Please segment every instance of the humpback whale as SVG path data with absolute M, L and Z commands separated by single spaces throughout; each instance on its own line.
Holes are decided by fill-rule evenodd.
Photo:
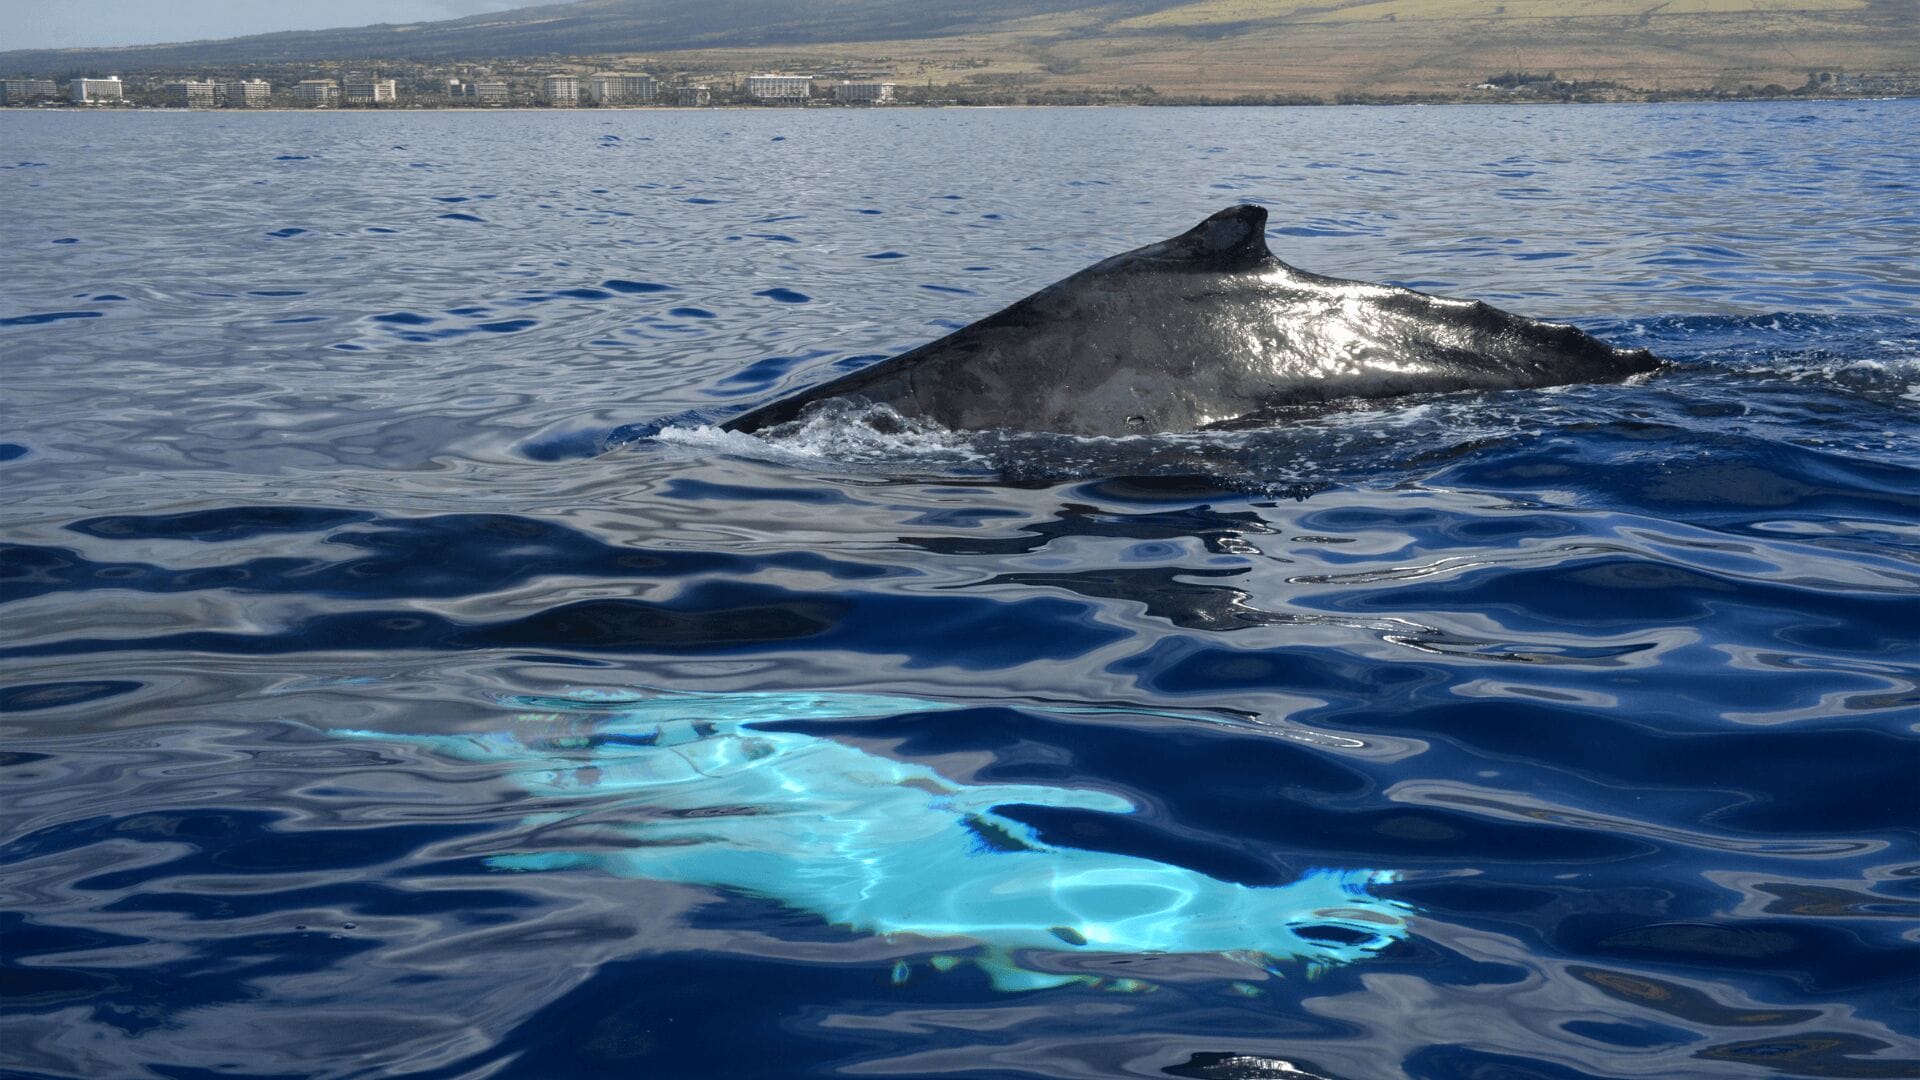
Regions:
M 1302 271 L 1276 259 L 1265 244 L 1266 209 L 1244 203 L 1216 213 L 1182 235 L 1106 259 L 941 339 L 745 413 L 720 427 L 750 433 L 792 420 L 814 401 L 859 398 L 957 430 L 1007 429 L 1100 437 L 1258 423 L 1262 413 L 1347 399 L 1375 399 L 1430 392 L 1524 388 L 1623 378 L 1661 365 L 1650 351 L 1617 349 L 1571 326 L 1533 320 L 1475 301 L 1444 298 L 1394 286 L 1336 279 Z
M 760 726 L 804 720 L 875 718 L 958 709 L 958 704 L 903 696 L 844 693 L 651 693 L 578 691 L 562 696 L 514 699 L 523 712 L 507 730 L 432 736 L 336 730 L 338 736 L 414 743 L 460 760 L 493 763 L 543 809 L 525 820 L 522 840 L 538 848 L 491 857 L 494 868 L 529 872 L 587 868 L 627 877 L 701 885 L 767 898 L 863 933 L 923 937 L 934 950 L 962 942 L 999 990 L 1025 990 L 1102 980 L 1043 962 L 1049 954 L 1218 954 L 1262 969 L 1300 962 L 1309 973 L 1369 956 L 1406 936 L 1408 907 L 1371 892 L 1396 874 L 1368 869 L 1313 869 L 1278 887 L 1247 886 L 1144 857 L 1060 846 L 999 809 L 1011 805 L 1061 807 L 1100 813 L 1130 813 L 1133 804 L 1111 792 L 1053 785 L 960 782 L 920 763 L 877 755 L 833 738 Z M 931 966 L 946 971 L 960 958 L 937 954 Z M 1154 714 L 1220 723 L 1218 716 Z M 1131 989 L 1131 979 L 1103 981 L 1111 989 Z M 1120 709 L 1055 709 L 1060 712 L 1116 712 Z

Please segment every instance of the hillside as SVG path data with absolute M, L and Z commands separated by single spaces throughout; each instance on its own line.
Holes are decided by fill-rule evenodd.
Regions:
M 1563 79 L 1610 80 L 1650 90 L 1802 84 L 1809 71 L 1920 72 L 1920 5 L 1911 0 L 1262 0 L 962 0 L 942 5 L 913 0 L 711 0 L 698 6 L 655 0 L 584 0 L 440 22 L 279 34 L 168 46 L 0 53 L 0 72 L 64 75 L 81 71 L 192 70 L 261 63 L 592 57 L 586 62 L 671 72 L 850 66 L 884 70 L 915 84 L 1032 92 L 1149 87 L 1160 96 L 1313 95 L 1426 95 L 1455 91 L 1498 71 L 1554 71 Z
M 1085 10 L 1119 18 L 1176 6 L 1168 0 L 1122 0 L 1092 5 L 1083 0 L 969 0 L 943 5 L 910 0 L 704 0 L 696 5 L 673 0 L 578 0 L 434 22 L 258 35 L 222 40 L 111 49 L 19 51 L 0 53 L 0 67 L 8 71 L 120 65 L 127 68 L 188 67 L 222 63 L 333 59 L 477 59 L 531 56 L 917 39 L 986 30 L 1033 15 Z

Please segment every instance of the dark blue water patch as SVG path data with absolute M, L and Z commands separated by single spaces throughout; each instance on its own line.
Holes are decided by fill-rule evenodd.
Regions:
M 790 235 L 778 233 L 755 233 L 746 235 L 752 238 L 773 242 L 791 244 L 799 244 L 798 240 Z
M 113 540 L 190 539 L 226 543 L 269 535 L 322 534 L 343 559 L 263 555 L 232 563 L 177 570 L 147 562 L 97 562 L 65 548 L 16 544 L 0 545 L 0 573 L 8 602 L 65 590 L 114 589 L 171 594 L 216 589 L 339 597 L 446 597 L 481 594 L 546 575 L 662 579 L 721 572 L 751 573 L 754 566 L 818 573 L 849 581 L 889 577 L 898 572 L 800 552 L 755 559 L 741 556 L 610 545 L 579 531 L 537 519 L 500 515 L 444 515 L 421 518 L 377 518 L 355 510 L 241 508 L 152 517 L 122 516 L 90 519 L 74 528 L 87 535 Z
M 1268 229 L 1268 233 L 1274 235 L 1308 237 L 1350 237 L 1364 234 L 1352 229 L 1308 226 L 1275 226 Z
M 720 204 L 721 200 L 701 197 L 690 197 L 683 200 L 686 203 L 698 205 L 716 205 Z
M 463 203 L 469 201 L 468 196 L 444 196 L 440 197 L 434 197 L 435 201 L 439 201 L 445 203 Z
M 306 295 L 305 290 L 263 289 L 261 290 L 249 290 L 247 295 L 268 298 L 292 297 Z M 124 299 L 115 296 L 114 299 Z
M 282 227 L 284 228 L 269 231 L 266 235 L 275 238 L 289 238 L 305 234 L 310 230 L 297 227 Z
M 369 226 L 364 229 L 365 232 L 376 234 L 396 234 L 401 231 L 394 228 L 378 226 Z
M 21 444 L 8 442 L 0 442 L 0 462 L 5 462 L 17 460 L 26 456 L 32 452 L 30 447 Z
M 759 392 L 770 388 L 797 367 L 828 354 L 821 350 L 812 350 L 795 355 L 767 357 L 734 371 L 718 383 L 716 389 L 709 392 L 715 396 L 735 397 L 745 393 Z
M 1920 948 L 1890 932 L 1869 941 L 1850 927 L 1808 920 L 1710 917 L 1692 921 L 1666 912 L 1649 919 L 1636 911 L 1571 915 L 1557 923 L 1551 943 L 1579 955 L 1628 963 L 1656 958 L 1702 970 L 1720 971 L 1805 989 L 1823 995 L 1841 995 L 1908 979 L 1920 959 Z M 1703 896 L 1699 905 L 1705 916 L 1711 905 L 1711 896 Z
M 1607 1076 L 1535 1059 L 1488 1052 L 1461 1045 L 1424 1047 L 1410 1055 L 1403 1065 L 1408 1080 L 1552 1080 L 1611 1080 Z
M 589 458 L 598 455 L 606 448 L 608 434 L 602 427 L 550 433 L 524 440 L 515 446 L 516 452 L 528 460 L 546 462 Z
M 80 519 L 66 525 L 67 530 L 89 536 L 114 540 L 187 540 L 208 543 L 225 543 L 272 535 L 326 531 L 374 519 L 370 512 L 318 507 L 260 505 L 224 507 L 219 509 L 160 515 L 113 515 Z
M 0 318 L 0 327 L 11 326 L 42 325 L 66 320 L 98 318 L 104 313 L 95 311 L 59 311 L 4 318 Z
M 138 649 L 145 653 L 177 651 L 242 656 L 278 656 L 349 649 L 467 651 L 475 649 L 546 649 L 562 643 L 568 652 L 731 656 L 769 649 L 834 652 L 884 639 L 908 668 L 954 668 L 973 671 L 1003 670 L 1042 660 L 1069 661 L 1123 639 L 1126 631 L 1096 623 L 1089 605 L 1047 597 L 1005 601 L 974 597 L 917 597 L 843 589 L 823 593 L 701 579 L 664 601 L 596 599 L 566 603 L 530 615 L 493 622 L 458 621 L 412 607 L 342 611 L 295 619 L 278 632 L 191 631 L 129 639 L 69 639 L 47 644 L 0 648 L 0 657 L 76 656 Z M 252 590 L 241 575 L 189 571 L 141 584 Z M 423 574 L 417 564 L 409 566 L 409 594 L 426 595 L 455 587 L 469 569 Z M 846 571 L 851 580 L 899 573 L 815 558 L 802 560 L 810 570 Z M 631 556 L 649 576 L 687 559 L 678 553 L 653 552 Z M 369 581 L 341 582 L 342 574 L 321 569 L 316 572 L 349 590 L 369 592 Z M 57 572 L 59 557 L 42 553 L 34 569 Z M 19 565 L 12 552 L 0 552 L 0 566 Z M 521 565 L 512 574 L 537 577 L 537 571 Z
M 527 330 L 539 325 L 539 320 L 527 318 L 498 321 L 478 324 L 475 329 L 485 332 L 498 334 L 509 333 L 515 333 Z
M 935 284 L 923 283 L 920 287 L 926 290 L 950 294 L 976 296 L 980 294 L 976 291 L 970 288 Z
M 672 308 L 668 314 L 681 318 L 700 319 L 704 320 L 713 319 L 718 317 L 716 313 L 703 308 L 686 306 Z
M 637 295 L 674 291 L 674 286 L 660 283 L 619 279 L 609 279 L 601 282 L 601 287 L 620 294 Z
M 830 365 L 831 369 L 837 372 L 849 372 L 863 368 L 873 363 L 887 358 L 888 354 L 856 354 L 836 360 Z
M 144 683 L 128 680 L 97 680 L 22 684 L 0 687 L 0 713 L 17 713 L 59 708 L 95 702 L 135 692 L 143 687 Z
M 585 288 L 568 288 L 554 291 L 553 295 L 557 297 L 585 300 L 603 300 L 612 298 L 613 294 L 609 291 L 601 289 Z
M 784 304 L 802 304 L 810 302 L 812 298 L 804 293 L 784 287 L 777 287 L 755 292 L 754 295 L 764 297 Z
M 674 498 L 696 501 L 730 502 L 743 498 L 767 498 L 777 495 L 784 500 L 809 505 L 854 505 L 857 501 L 842 492 L 826 489 L 817 489 L 798 492 L 784 489 L 777 492 L 769 488 L 759 488 L 683 478 L 674 478 L 665 485 L 662 493 Z
M 475 215 L 463 213 L 446 213 L 437 216 L 442 220 L 446 220 L 479 223 L 484 223 L 485 219 Z
M 855 208 L 852 212 L 863 215 L 874 216 L 879 216 L 884 214 L 884 210 L 869 208 Z
M 309 155 L 280 155 L 274 158 L 275 161 L 302 161 L 311 159 Z
M 894 260 L 908 258 L 906 254 L 898 251 L 891 250 L 867 255 L 862 258 L 873 260 Z
M 1704 1036 L 1664 1024 L 1591 1021 L 1570 1021 L 1562 1025 L 1562 1030 L 1581 1038 L 1632 1049 L 1643 1049 L 1664 1046 L 1682 1045 L 1703 1040 Z
M 1638 724 L 1597 719 L 1586 725 L 1560 724 L 1550 732 L 1541 730 L 1548 716 L 1568 716 L 1569 708 L 1502 701 L 1471 708 L 1428 708 L 1416 726 L 1427 736 L 1443 730 L 1448 741 L 1474 755 L 1526 752 L 1539 767 L 1560 773 L 1568 795 L 1581 785 L 1671 791 L 1664 798 L 1696 808 L 1692 819 L 1720 828 L 1784 837 L 1886 829 L 1888 808 L 1900 805 L 1911 764 L 1900 737 L 1868 728 L 1840 728 L 1819 732 L 1788 730 L 1702 732 L 1688 729 L 1684 708 L 1669 716 L 1653 714 Z M 1753 800 L 1749 793 L 1764 788 L 1767 772 L 1791 760 L 1796 783 L 1805 785 L 1790 804 Z M 1374 719 L 1362 722 L 1367 729 L 1409 731 Z
M 371 321 L 395 325 L 418 326 L 428 325 L 438 321 L 437 317 L 411 312 L 400 311 L 370 316 Z
M 80 242 L 79 238 L 69 237 L 64 237 L 51 240 L 50 243 L 57 245 L 72 245 Z

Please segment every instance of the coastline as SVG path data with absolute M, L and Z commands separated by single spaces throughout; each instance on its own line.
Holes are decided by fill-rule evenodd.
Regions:
M 605 112 L 678 113 L 725 112 L 827 112 L 950 109 L 954 110 L 1187 108 L 1222 109 L 1477 106 L 1608 106 L 1662 104 L 1714 104 L 1858 102 L 1920 99 L 1920 93 L 1793 95 L 1698 94 L 1667 91 L 1635 96 L 1584 99 L 1542 96 L 1446 96 L 1367 99 L 1258 102 L 1225 99 L 1125 100 L 1082 102 L 979 102 L 957 101 L 899 102 L 887 105 L 850 105 L 822 101 L 805 105 L 734 103 L 697 106 L 671 104 L 609 105 L 582 107 L 524 105 L 494 106 L 422 104 L 364 107 L 306 107 L 283 105 L 242 108 L 197 108 L 135 104 L 28 103 L 0 105 L 0 115 L 27 112 L 94 114 L 105 113 L 200 113 L 228 117 L 242 114 L 371 115 L 421 113 L 580 115 Z

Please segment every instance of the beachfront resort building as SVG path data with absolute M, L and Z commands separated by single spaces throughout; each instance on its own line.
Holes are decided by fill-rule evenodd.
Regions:
M 547 75 L 542 81 L 543 96 L 551 106 L 574 106 L 578 104 L 581 87 L 581 82 L 578 76 L 564 74 Z
M 842 81 L 834 87 L 835 100 L 844 103 L 869 104 L 885 104 L 893 102 L 896 84 L 888 82 L 864 81 Z
M 747 87 L 749 95 L 758 100 L 776 102 L 805 102 L 811 95 L 811 78 L 807 76 L 772 74 L 748 76 Z
M 210 80 L 189 79 L 165 82 L 162 87 L 165 102 L 170 108 L 215 108 L 220 102 L 220 85 Z
M 297 103 L 311 107 L 330 107 L 338 105 L 341 99 L 340 87 L 332 80 L 317 79 L 315 80 L 302 80 L 292 89 L 292 96 Z
M 392 79 L 357 79 L 344 81 L 340 98 L 344 104 L 368 106 L 393 103 L 397 101 L 396 81 Z
M 109 76 L 104 78 L 78 77 L 71 80 L 70 87 L 70 99 L 75 103 L 88 104 L 109 101 L 118 102 L 124 99 L 124 89 L 120 76 Z
M 264 108 L 271 104 L 271 83 L 264 80 L 246 80 L 234 79 L 221 82 L 221 100 L 225 107 L 234 108 Z
M 587 77 L 586 90 L 589 98 L 599 104 L 634 104 L 651 103 L 657 99 L 660 85 L 651 75 L 643 73 L 596 73 Z
M 20 77 L 10 77 L 0 81 L 0 103 L 12 105 L 35 100 L 52 99 L 59 97 L 58 85 L 53 79 Z
M 711 89 L 704 85 L 684 85 L 676 88 L 675 95 L 676 104 L 689 107 L 701 107 L 710 105 L 712 100 Z
M 511 100 L 511 90 L 509 82 L 502 79 L 479 79 L 472 83 L 474 100 L 480 105 L 507 105 Z

